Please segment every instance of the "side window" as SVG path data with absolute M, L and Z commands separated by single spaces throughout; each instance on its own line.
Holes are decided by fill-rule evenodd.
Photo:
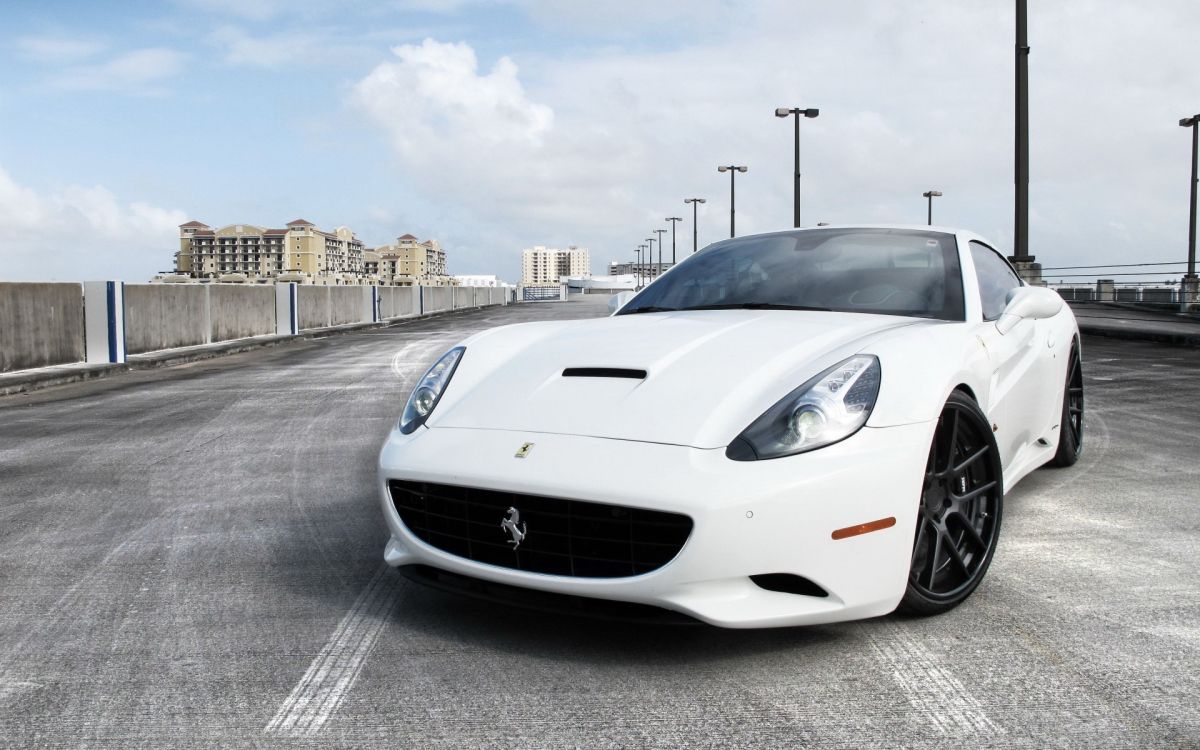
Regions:
M 982 305 L 982 312 L 984 320 L 996 320 L 1001 314 L 1005 306 L 1007 294 L 1013 289 L 1022 285 L 1020 280 L 1005 260 L 993 249 L 981 243 L 972 241 L 970 247 L 973 262 L 976 272 Z

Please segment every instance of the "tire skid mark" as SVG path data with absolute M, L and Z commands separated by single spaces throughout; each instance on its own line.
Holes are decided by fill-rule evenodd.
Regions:
M 81 576 L 42 614 L 37 619 L 37 625 L 12 641 L 7 647 L 0 651 L 0 704 L 19 693 L 37 687 L 37 683 L 25 681 L 12 673 L 12 662 L 25 651 L 26 646 L 32 637 L 37 636 L 51 642 L 78 622 L 79 612 L 89 610 L 84 603 L 85 599 L 101 588 L 97 585 L 105 576 L 109 575 L 114 564 L 124 555 L 146 545 L 154 545 L 158 524 L 157 518 L 130 534 L 100 560 L 89 567 L 87 572 Z
M 979 700 L 972 695 L 959 679 L 941 664 L 939 659 L 931 652 L 902 625 L 889 617 L 858 626 L 865 635 L 872 648 L 912 707 L 942 735 L 949 737 L 976 737 L 983 733 L 1004 734 L 1006 730 L 991 721 Z
M 356 681 L 366 659 L 387 623 L 401 592 L 400 578 L 385 564 L 380 566 L 283 704 L 264 728 L 265 733 L 297 738 L 316 736 L 339 706 Z
M 415 380 L 415 376 L 422 373 L 430 356 L 436 356 L 442 351 L 449 348 L 450 342 L 467 337 L 454 334 L 415 340 L 406 344 L 392 356 L 390 366 L 392 373 L 406 386 Z
M 72 625 L 76 622 L 81 601 L 91 592 L 96 589 L 96 582 L 109 573 L 108 569 L 114 560 L 133 548 L 153 542 L 154 535 L 149 532 L 156 526 L 156 521 L 152 521 L 129 535 L 95 564 L 90 566 L 88 571 L 77 579 L 39 618 L 39 633 L 44 635 L 58 628 Z M 31 632 L 12 643 L 4 652 L 0 652 L 0 669 L 14 655 L 20 652 L 29 638 Z

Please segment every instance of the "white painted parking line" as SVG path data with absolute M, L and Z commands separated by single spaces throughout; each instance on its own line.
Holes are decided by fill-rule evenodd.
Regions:
M 953 674 L 940 664 L 938 659 L 906 628 L 890 617 L 861 626 L 879 658 L 890 672 L 911 706 L 941 734 L 950 737 L 974 736 L 980 733 L 1003 734 L 1004 730 L 989 719 L 981 704 Z
M 399 577 L 386 565 L 382 565 L 364 589 L 299 682 L 271 720 L 264 728 L 264 732 L 292 737 L 315 737 L 338 707 L 355 682 L 366 659 L 387 622 L 399 596 L 400 586 Z

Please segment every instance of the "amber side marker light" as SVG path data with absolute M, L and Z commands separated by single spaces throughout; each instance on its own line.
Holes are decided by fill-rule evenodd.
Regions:
M 894 516 L 844 528 L 833 531 L 831 536 L 833 540 L 840 540 L 872 532 L 889 528 L 895 525 L 896 521 Z

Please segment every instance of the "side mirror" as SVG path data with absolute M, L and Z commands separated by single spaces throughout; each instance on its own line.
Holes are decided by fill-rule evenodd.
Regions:
M 998 331 L 1002 334 L 1006 334 L 1015 327 L 1021 319 L 1044 319 L 1054 317 L 1062 310 L 1064 302 L 1061 296 L 1053 290 L 1043 287 L 1022 286 L 1011 290 L 1008 294 L 1005 309 L 996 323 Z
M 623 291 L 611 297 L 608 302 L 608 307 L 610 314 L 614 314 L 630 300 L 636 295 L 631 291 Z

